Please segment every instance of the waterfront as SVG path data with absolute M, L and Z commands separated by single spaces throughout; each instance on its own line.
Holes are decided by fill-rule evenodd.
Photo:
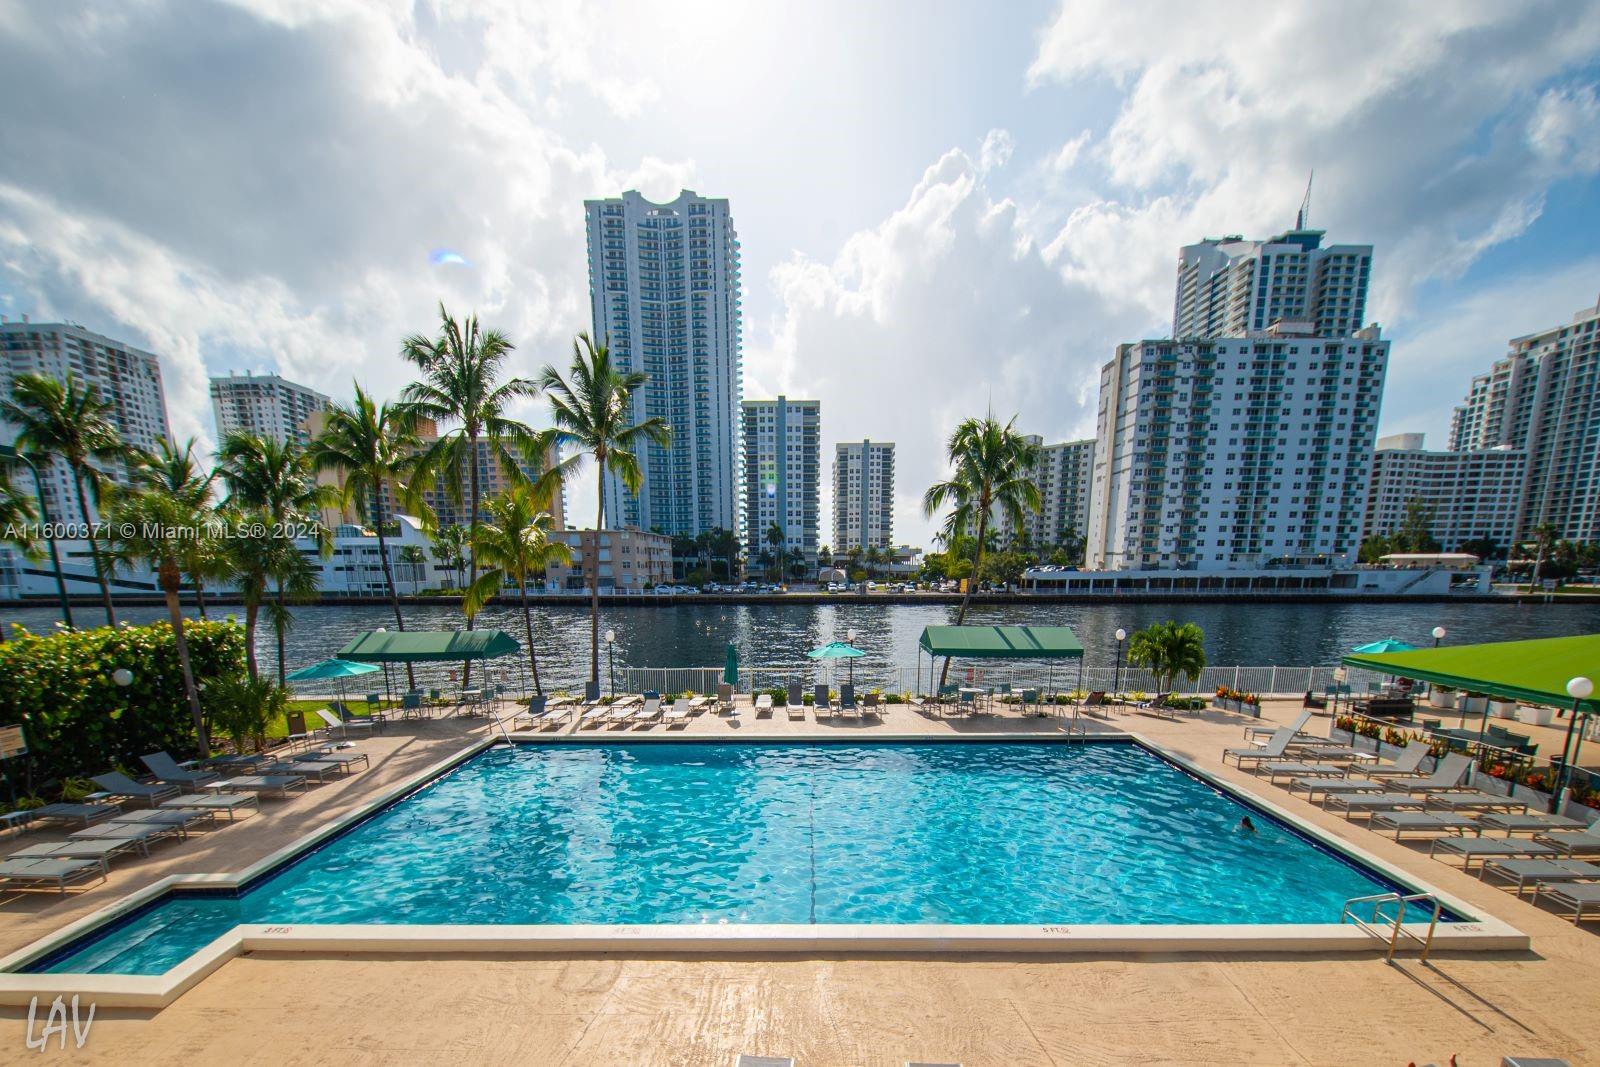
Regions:
M 1445 626 L 1450 644 L 1557 636 L 1600 631 L 1600 605 L 1508 603 L 1283 604 L 1214 604 L 1129 602 L 1125 604 L 1016 604 L 974 607 L 968 618 L 973 623 L 1064 624 L 1073 627 L 1085 647 L 1088 666 L 1110 666 L 1115 659 L 1115 632 L 1169 619 L 1196 622 L 1205 631 L 1208 661 L 1219 665 L 1272 666 L 1330 665 L 1355 645 L 1390 636 L 1418 644 L 1430 643 L 1434 626 Z M 876 604 L 842 600 L 836 605 L 709 604 L 683 603 L 659 607 L 602 606 L 601 629 L 616 631 L 616 667 L 719 667 L 729 641 L 736 643 L 745 666 L 810 667 L 805 651 L 856 630 L 856 644 L 868 654 L 855 667 L 857 678 L 867 680 L 916 663 L 918 638 L 925 626 L 952 623 L 957 609 L 951 605 Z M 395 624 L 389 608 L 375 606 L 309 606 L 294 608 L 295 625 L 287 637 L 287 657 L 291 670 L 332 655 L 356 633 Z M 588 614 L 585 608 L 534 604 L 535 637 L 545 685 L 572 686 L 588 674 Z M 463 619 L 455 607 L 420 605 L 405 608 L 408 629 L 459 629 Z M 477 628 L 501 628 L 523 641 L 521 610 L 504 603 L 486 608 L 478 617 Z M 53 608 L 0 609 L 0 623 L 18 622 L 38 633 L 52 628 L 60 616 Z M 119 618 L 134 624 L 165 620 L 166 612 L 158 607 L 119 608 Z M 257 642 L 263 669 L 276 669 L 276 647 L 264 618 Z M 74 609 L 79 626 L 96 625 L 102 617 L 92 606 L 80 605 Z

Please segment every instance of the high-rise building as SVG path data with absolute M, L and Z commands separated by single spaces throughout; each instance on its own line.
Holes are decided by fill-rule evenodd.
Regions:
M 159 438 L 171 436 L 158 357 L 69 323 L 30 323 L 26 317 L 20 322 L 0 322 L 0 393 L 9 397 L 14 379 L 31 373 L 64 382 L 70 373 L 95 390 L 102 401 L 111 404 L 110 416 L 125 444 L 151 450 Z M 41 470 L 46 505 L 52 522 L 74 524 L 96 520 L 92 499 L 87 516 L 80 507 L 71 472 L 59 459 Z M 112 481 L 125 485 L 128 473 L 124 464 L 116 463 L 104 469 Z M 0 441 L 12 443 L 19 429 L 0 421 Z M 28 485 L 32 479 L 22 479 L 19 484 Z
M 832 551 L 843 554 L 853 549 L 887 549 L 893 545 L 895 446 L 893 442 L 864 441 L 837 443 L 833 471 L 834 516 Z
M 1298 228 L 1265 240 L 1247 240 L 1237 235 L 1209 239 L 1181 248 L 1178 266 L 1173 336 L 1182 340 L 1246 336 L 1249 332 L 1269 329 L 1276 322 L 1308 323 L 1312 333 L 1324 337 L 1348 337 L 1363 326 L 1372 254 L 1372 245 L 1320 246 L 1324 231 Z
M 1503 447 L 1526 452 L 1526 470 L 1517 505 L 1515 540 L 1527 539 L 1535 528 L 1549 522 L 1564 540 L 1600 541 L 1600 300 L 1594 306 L 1577 312 L 1571 322 L 1511 340 L 1509 354 L 1495 362 L 1487 373 L 1474 377 L 1465 400 L 1453 415 L 1449 446 L 1452 451 L 1471 452 Z
M 1427 517 L 1431 534 L 1445 551 L 1456 551 L 1464 542 L 1487 538 L 1503 549 L 1514 540 L 1517 508 L 1528 462 L 1525 451 L 1504 446 L 1468 451 L 1425 451 L 1423 433 L 1409 433 L 1379 438 L 1374 451 L 1363 536 L 1388 535 L 1399 529 L 1412 502 L 1418 503 Z
M 1039 458 L 1033 472 L 1033 480 L 1039 491 L 1041 506 L 1038 511 L 1025 511 L 1023 527 L 1029 542 L 1038 549 L 1050 548 L 1084 536 L 1087 529 L 1093 476 L 1094 440 L 1082 440 L 1045 445 L 1039 435 L 1028 435 L 1027 439 L 1039 449 Z M 1000 511 L 992 519 L 1003 541 L 1014 537 L 1010 516 Z
M 1092 496 L 1086 551 L 1090 569 L 1249 568 L 1277 559 L 1344 561 L 1358 549 L 1367 495 L 1367 482 L 1388 357 L 1388 344 L 1372 326 L 1340 339 L 1318 336 L 1305 325 L 1282 324 L 1238 339 L 1152 340 L 1122 345 L 1102 370 Z
M 328 396 L 275 374 L 255 375 L 246 371 L 242 376 L 236 373 L 210 378 L 210 394 L 219 441 L 230 433 L 241 432 L 281 442 L 292 440 L 304 445 L 311 439 L 305 423 L 312 414 L 330 409 L 331 402 Z
M 594 341 L 608 343 L 617 367 L 649 375 L 648 383 L 634 394 L 634 420 L 659 415 L 671 427 L 671 446 L 639 444 L 642 484 L 636 496 L 612 472 L 604 474 L 608 525 L 637 527 L 690 537 L 715 528 L 737 531 L 739 525 L 736 426 L 742 383 L 739 245 L 726 199 L 708 199 L 686 190 L 670 203 L 656 205 L 632 190 L 619 197 L 585 201 Z
M 800 549 L 808 569 L 814 568 L 818 546 L 820 443 L 820 401 L 794 400 L 781 396 L 773 400 L 747 400 L 742 402 L 742 435 L 744 459 L 745 517 L 744 545 L 748 561 L 755 562 L 764 551 L 775 555 Z M 767 535 L 775 523 L 783 532 L 782 544 L 771 545 Z

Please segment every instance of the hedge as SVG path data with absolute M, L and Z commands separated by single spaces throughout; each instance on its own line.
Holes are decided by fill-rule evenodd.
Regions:
M 12 639 L 0 645 L 0 725 L 23 724 L 30 753 L 28 772 L 36 789 L 50 780 L 99 774 L 115 766 L 144 773 L 138 756 L 163 748 L 181 759 L 194 753 L 196 742 L 170 624 L 158 623 L 147 626 L 66 630 L 39 636 L 15 626 Z M 185 620 L 191 660 L 197 684 L 220 675 L 244 673 L 244 629 L 232 622 Z M 112 673 L 125 667 L 133 677 L 127 688 L 116 685 Z M 20 766 L 12 766 L 13 781 L 19 779 Z

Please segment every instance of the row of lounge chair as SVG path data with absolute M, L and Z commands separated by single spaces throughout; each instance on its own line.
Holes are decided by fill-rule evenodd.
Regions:
M 1519 896 L 1531 885 L 1535 902 L 1542 897 L 1571 911 L 1575 924 L 1589 912 L 1600 913 L 1600 863 L 1585 861 L 1580 856 L 1600 857 L 1600 823 L 1587 824 L 1567 817 L 1529 811 L 1527 803 L 1512 796 L 1477 789 L 1467 783 L 1473 762 L 1464 754 L 1449 752 L 1425 770 L 1432 749 L 1426 742 L 1410 741 L 1388 765 L 1361 765 L 1373 757 L 1300 733 L 1310 714 L 1306 713 L 1293 725 L 1276 730 L 1262 744 L 1225 750 L 1224 756 L 1278 785 L 1283 778 L 1291 795 L 1303 792 L 1307 800 L 1352 820 L 1361 815 L 1373 831 L 1432 836 L 1428 854 L 1438 859 L 1459 858 L 1467 871 L 1477 864 L 1479 877 L 1510 883 Z M 1260 738 L 1259 727 L 1246 734 Z
M 53 886 L 63 894 L 69 885 L 92 877 L 105 880 L 111 858 L 132 853 L 148 855 L 151 843 L 186 838 L 199 822 L 213 826 L 224 814 L 231 823 L 247 812 L 258 811 L 261 796 L 287 796 L 305 790 L 308 780 L 323 781 L 371 764 L 368 756 L 360 751 L 333 750 L 308 752 L 282 759 L 273 754 L 222 756 L 202 764 L 180 764 L 163 750 L 140 757 L 150 774 L 150 781 L 137 781 L 118 770 L 91 777 L 100 791 L 79 803 L 55 803 L 32 810 L 21 824 L 26 830 L 60 826 L 70 830 L 64 840 L 25 845 L 0 859 L 0 885 Z

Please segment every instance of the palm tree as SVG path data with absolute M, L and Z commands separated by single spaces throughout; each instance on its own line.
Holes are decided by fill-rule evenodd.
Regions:
M 376 403 L 357 383 L 353 406 L 335 405 L 327 412 L 321 433 L 312 446 L 312 457 L 318 469 L 335 471 L 341 479 L 340 499 L 364 524 L 370 519 L 375 531 L 384 578 L 398 631 L 404 632 L 405 624 L 388 551 L 386 532 L 385 497 L 420 505 L 410 483 L 420 463 L 420 441 L 414 429 L 414 416 L 408 408 Z M 412 663 L 405 662 L 410 690 L 417 689 Z
M 947 543 L 971 525 L 976 524 L 974 565 L 957 613 L 956 626 L 963 623 L 981 572 L 991 516 L 998 510 L 1006 515 L 1014 528 L 1023 525 L 1025 509 L 1037 512 L 1041 506 L 1040 492 L 1032 476 L 1040 449 L 1015 430 L 1015 417 L 1002 426 L 991 414 L 981 419 L 966 419 L 955 429 L 947 445 L 947 455 L 955 470 L 951 478 L 929 487 L 924 496 L 924 512 L 930 517 L 948 504 L 954 507 L 944 527 Z M 940 686 L 947 680 L 950 661 L 947 656 L 941 673 Z
M 12 482 L 12 469 L 9 454 L 0 454 L 0 536 L 1 540 L 14 544 L 25 552 L 34 552 L 36 542 L 30 525 L 36 518 L 37 514 L 32 495 L 16 487 Z
M 331 538 L 319 518 L 321 509 L 338 505 L 339 493 L 334 487 L 317 483 L 315 464 L 309 452 L 293 441 L 281 441 L 238 432 L 225 437 L 219 455 L 219 470 L 235 505 L 254 514 L 257 521 L 266 526 L 267 539 L 279 544 L 267 547 L 261 558 L 275 587 L 270 611 L 277 639 L 279 685 L 286 684 L 286 634 L 293 621 L 287 606 L 289 599 L 301 600 L 315 594 L 318 582 L 316 569 L 297 548 L 294 535 L 298 526 L 306 527 L 325 554 L 331 550 Z
M 192 517 L 195 534 L 173 546 L 177 553 L 181 572 L 188 575 L 195 591 L 197 608 L 200 617 L 205 618 L 204 582 L 207 578 L 223 578 L 227 569 L 218 562 L 222 554 L 214 516 L 210 513 L 212 489 L 218 473 L 204 468 L 195 455 L 196 443 L 192 437 L 180 447 L 166 438 L 159 438 L 153 451 L 135 450 L 132 455 L 129 478 L 137 491 L 162 495 L 173 500 Z
M 447 494 L 456 505 L 463 503 L 462 471 L 467 473 L 469 586 L 479 575 L 475 547 L 480 505 L 479 442 L 485 443 L 490 461 L 498 464 L 514 482 L 524 478 L 521 463 L 541 464 L 545 458 L 533 429 L 507 414 L 515 400 L 536 396 L 537 384 L 521 377 L 498 382 L 514 345 L 499 330 L 482 330 L 475 314 L 458 324 L 440 304 L 441 330 L 438 338 L 409 337 L 402 343 L 402 355 L 421 370 L 422 380 L 406 386 L 401 401 L 411 417 L 427 418 L 439 424 L 455 423 L 457 428 L 437 438 L 424 454 L 419 473 L 422 480 L 444 479 Z
M 609 471 L 619 477 L 629 490 L 636 493 L 643 481 L 636 448 L 646 441 L 665 447 L 670 444 L 670 428 L 660 416 L 652 416 L 639 423 L 632 423 L 632 395 L 648 381 L 646 373 L 617 370 L 606 345 L 595 345 L 585 332 L 578 335 L 568 379 L 547 364 L 539 381 L 549 398 L 555 427 L 543 436 L 550 448 L 572 447 L 572 454 L 553 466 L 541 480 L 542 497 L 547 500 L 557 486 L 577 471 L 585 454 L 593 456 L 598 476 L 594 559 L 586 561 L 591 593 L 591 684 L 598 685 L 599 611 L 598 541 L 605 526 L 605 473 Z
M 113 538 L 109 554 L 114 563 L 129 565 L 146 562 L 155 568 L 168 611 L 185 692 L 195 727 L 199 754 L 203 759 L 209 752 L 207 730 L 194 677 L 179 596 L 188 543 L 193 539 L 188 532 L 205 521 L 203 511 L 177 496 L 157 490 L 119 492 L 111 506 Z
M 1544 562 L 1552 547 L 1559 538 L 1560 531 L 1549 521 L 1540 524 L 1531 531 L 1536 550 L 1536 558 L 1531 572 L 1527 591 L 1531 594 L 1537 584 Z
M 487 568 L 466 593 L 464 609 L 474 616 L 509 581 L 516 583 L 519 589 L 531 669 L 536 693 L 542 694 L 526 585 L 530 577 L 543 574 L 548 565 L 555 562 L 571 564 L 572 554 L 567 544 L 550 540 L 552 521 L 550 513 L 539 506 L 537 490 L 528 484 L 513 484 L 483 503 L 487 521 L 478 527 L 475 550 Z
M 415 596 L 417 592 L 419 568 L 425 566 L 427 561 L 427 554 L 420 545 L 408 544 L 399 548 L 397 557 L 399 562 L 408 568 L 412 583 L 411 595 Z
M 316 569 L 299 550 L 294 541 L 275 535 L 269 516 L 262 509 L 241 509 L 230 501 L 217 510 L 218 519 L 231 531 L 222 544 L 226 575 L 238 588 L 244 607 L 247 669 L 251 680 L 259 677 L 255 638 L 261 609 L 267 602 L 275 578 L 286 596 L 300 599 L 315 594 L 317 587 Z M 269 608 L 269 617 L 286 631 L 293 623 L 287 612 L 274 605 Z
M 25 374 L 13 379 L 10 399 L 0 403 L 0 418 L 19 428 L 13 447 L 41 462 L 59 458 L 68 466 L 83 522 L 90 523 L 89 497 L 98 504 L 106 476 L 98 464 L 124 461 L 128 454 L 115 425 L 113 404 L 101 400 L 97 390 L 69 371 L 64 382 L 39 375 Z M 99 541 L 91 527 L 87 538 L 108 621 L 115 626 L 116 616 Z
M 1170 693 L 1175 678 L 1181 674 L 1194 683 L 1206 666 L 1203 630 L 1197 624 L 1168 621 L 1154 624 L 1133 634 L 1130 638 L 1128 656 L 1131 664 L 1148 668 L 1154 674 L 1158 692 Z
M 786 542 L 786 531 L 782 525 L 774 520 L 765 532 L 764 539 L 770 550 L 766 555 L 770 558 L 782 561 L 785 557 L 784 546 Z

